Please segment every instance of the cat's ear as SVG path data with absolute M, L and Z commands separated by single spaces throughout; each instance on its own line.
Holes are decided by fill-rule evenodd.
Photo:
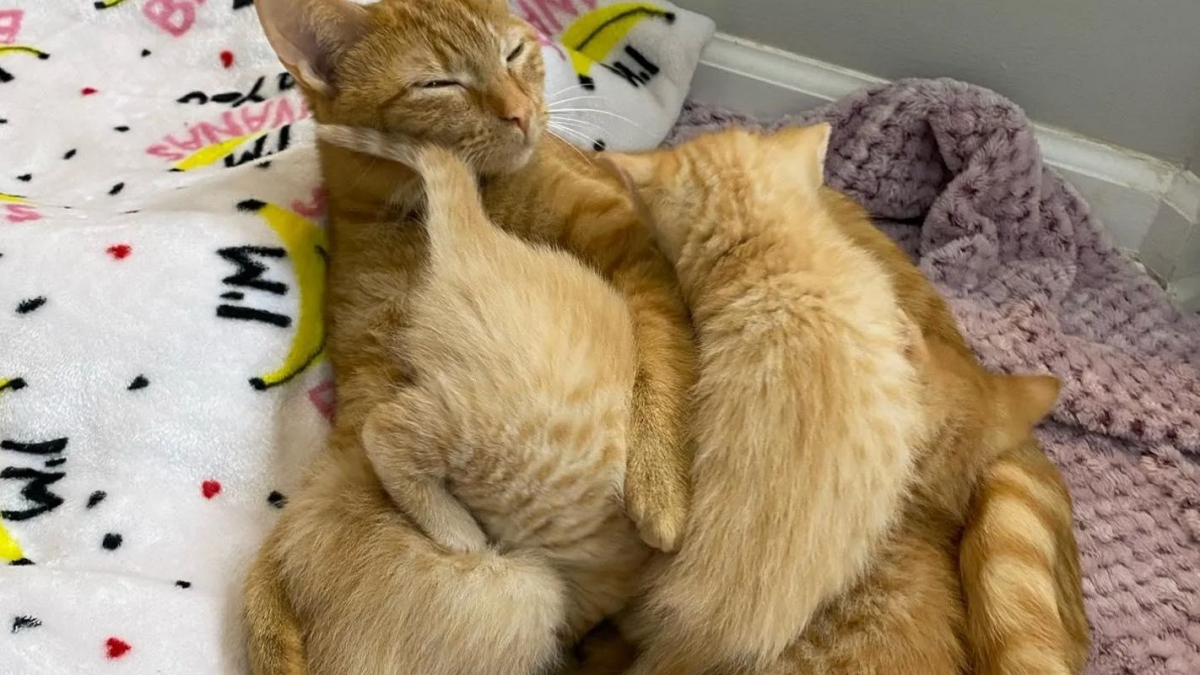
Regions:
M 998 393 L 997 400 L 1003 408 L 1002 417 L 1008 420 L 1009 431 L 1018 436 L 1024 436 L 1043 419 L 1051 413 L 1057 402 L 1061 388 L 1060 379 L 1050 375 L 997 375 Z
M 801 169 L 801 180 L 811 187 L 819 187 L 824 184 L 824 169 L 832 128 L 827 122 L 804 127 L 791 127 L 780 130 L 770 136 L 771 142 L 785 153 L 779 160 Z
M 329 95 L 333 89 L 333 69 L 337 58 L 344 50 L 362 37 L 367 28 L 368 11 L 362 6 L 345 0 L 257 0 L 254 4 L 268 41 L 288 71 L 303 85 L 323 95 Z

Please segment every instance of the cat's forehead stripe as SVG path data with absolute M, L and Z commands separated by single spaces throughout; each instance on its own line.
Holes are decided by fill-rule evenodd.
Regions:
M 499 36 L 494 23 L 476 11 L 471 11 L 458 3 L 447 2 L 431 13 L 438 15 L 436 20 L 430 20 L 431 9 L 420 5 L 421 3 L 389 5 L 393 21 L 399 26 L 407 26 L 420 30 L 429 44 L 459 50 L 467 48 L 485 48 L 488 42 L 498 40 Z

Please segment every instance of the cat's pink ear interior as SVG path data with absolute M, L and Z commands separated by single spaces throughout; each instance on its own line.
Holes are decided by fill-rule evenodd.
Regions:
M 805 180 L 816 187 L 824 184 L 824 168 L 832 131 L 832 126 L 826 122 L 805 127 L 789 127 L 776 132 L 771 136 L 772 141 L 778 144 L 786 154 L 782 160 L 790 163 L 797 164 L 804 169 Z
M 338 55 L 366 32 L 368 12 L 363 6 L 344 0 L 258 0 L 254 3 L 267 39 L 285 67 L 301 84 L 324 95 L 331 93 L 333 85 L 333 67 Z

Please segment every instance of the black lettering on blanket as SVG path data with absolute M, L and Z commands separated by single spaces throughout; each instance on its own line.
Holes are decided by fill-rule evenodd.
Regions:
M 267 84 L 268 76 L 259 76 L 247 92 L 230 91 L 211 94 L 198 90 L 189 92 L 175 100 L 179 103 L 203 105 L 210 103 L 226 105 L 236 108 L 249 103 L 263 103 L 268 95 L 264 92 L 264 88 Z M 295 81 L 289 73 L 283 72 L 274 76 L 275 83 L 274 90 L 271 96 L 287 91 L 295 87 Z
M 250 289 L 278 296 L 286 295 L 288 288 L 287 284 L 264 277 L 269 268 L 261 260 L 284 259 L 288 256 L 283 248 L 255 246 L 241 246 L 219 249 L 216 254 L 235 265 L 237 269 L 235 273 L 222 279 L 222 283 L 233 288 Z M 245 321 L 253 321 L 284 328 L 289 327 L 293 321 L 291 317 L 267 310 L 246 306 L 223 303 L 217 306 L 216 315 L 222 318 Z M 232 291 L 221 294 L 220 298 L 236 302 L 245 300 L 246 294 L 239 291 Z
M 290 326 L 291 318 L 285 315 L 263 310 L 247 307 L 241 307 L 229 305 L 218 305 L 217 310 L 217 317 L 251 321 L 256 321 L 273 325 L 283 328 Z
M 653 62 L 652 62 L 631 45 L 627 45 L 624 49 L 625 53 L 630 56 L 639 68 L 638 75 L 643 82 L 647 82 L 661 71 Z
M 21 497 L 32 506 L 19 509 L 0 509 L 0 518 L 12 521 L 27 520 L 51 511 L 61 505 L 64 501 L 61 497 L 51 491 L 49 487 L 67 475 L 61 471 L 44 471 L 38 468 L 23 466 L 7 466 L 0 470 L 0 480 L 25 481 L 25 485 L 20 490 Z M 33 442 L 21 442 L 7 439 L 0 442 L 0 450 L 43 460 L 46 468 L 62 466 L 66 458 L 61 456 L 68 444 L 68 438 L 60 438 L 47 441 Z
M 276 130 L 259 137 L 253 144 L 250 150 L 239 153 L 235 152 L 224 157 L 223 161 L 226 168 L 231 168 L 258 161 L 265 157 L 281 152 L 289 147 L 291 140 L 291 125 L 285 125 Z M 273 133 L 277 137 L 273 147 L 268 145 L 268 140 Z
M 252 86 L 249 92 L 238 97 L 230 101 L 232 107 L 236 108 L 248 102 L 260 103 L 265 101 L 260 91 L 265 81 L 266 77 L 259 77 Z M 218 101 L 216 96 L 212 100 L 223 103 L 228 102 L 223 100 Z
M 30 519 L 51 511 L 61 505 L 65 501 L 47 488 L 66 476 L 64 472 L 49 472 L 27 467 L 7 467 L 0 471 L 0 480 L 22 480 L 27 482 L 20 493 L 23 498 L 35 506 L 20 510 L 5 509 L 0 511 L 0 517 L 12 521 L 21 521 Z
M 21 453 L 35 455 L 42 455 L 61 454 L 65 449 L 68 442 L 68 438 L 58 438 L 50 441 L 27 443 L 8 440 L 0 441 L 0 450 L 4 450 Z
M 631 46 L 626 46 L 624 52 L 632 61 L 632 66 L 619 59 L 611 63 L 600 63 L 603 67 L 620 76 L 636 88 L 648 83 L 660 72 L 659 68 L 638 50 Z
M 252 246 L 241 246 L 224 248 L 217 251 L 218 255 L 232 263 L 238 268 L 236 273 L 221 280 L 224 284 L 235 287 L 251 288 L 277 295 L 285 295 L 288 289 L 287 285 L 281 282 L 263 279 L 263 274 L 267 272 L 267 266 L 253 258 L 256 257 L 280 259 L 287 257 L 284 248 Z

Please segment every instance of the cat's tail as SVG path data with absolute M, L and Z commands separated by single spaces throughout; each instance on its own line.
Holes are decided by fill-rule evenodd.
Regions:
M 430 239 L 431 256 L 449 255 L 478 246 L 486 247 L 495 231 L 481 203 L 476 176 L 465 161 L 449 150 L 438 145 L 417 143 L 373 128 L 333 125 L 319 125 L 317 131 L 318 137 L 325 142 L 358 152 L 401 163 L 413 169 L 424 179 L 427 215 L 425 220 Z
M 1072 530 L 1072 502 L 1058 471 L 1032 438 L 994 463 L 983 475 L 975 493 L 960 551 L 960 569 L 967 602 L 967 628 L 979 675 L 1075 675 L 1083 670 L 1088 652 L 1088 626 L 1084 610 L 1077 545 Z
M 488 219 L 482 203 L 475 174 L 464 161 L 451 151 L 439 146 L 427 145 L 415 149 L 412 165 L 424 179 L 426 210 L 426 226 L 430 240 L 430 254 L 433 259 L 450 259 L 465 253 L 471 261 L 477 261 L 496 245 L 500 232 Z
M 247 653 L 252 675 L 307 675 L 301 629 L 286 593 L 275 552 L 273 533 L 265 542 L 250 569 L 244 588 L 245 594 L 244 621 L 247 640 Z
M 482 672 L 491 675 L 523 675 L 552 671 L 562 660 L 559 632 L 565 623 L 567 590 L 556 569 L 536 554 L 527 552 L 463 554 L 443 554 L 381 498 L 340 494 L 348 503 L 329 508 L 328 499 L 297 500 L 287 507 L 305 509 L 288 530 L 274 529 L 251 567 L 245 586 L 244 623 L 249 664 L 252 675 L 307 675 L 311 672 L 332 673 L 451 675 Z M 297 609 L 303 607 L 316 614 L 302 615 Z

